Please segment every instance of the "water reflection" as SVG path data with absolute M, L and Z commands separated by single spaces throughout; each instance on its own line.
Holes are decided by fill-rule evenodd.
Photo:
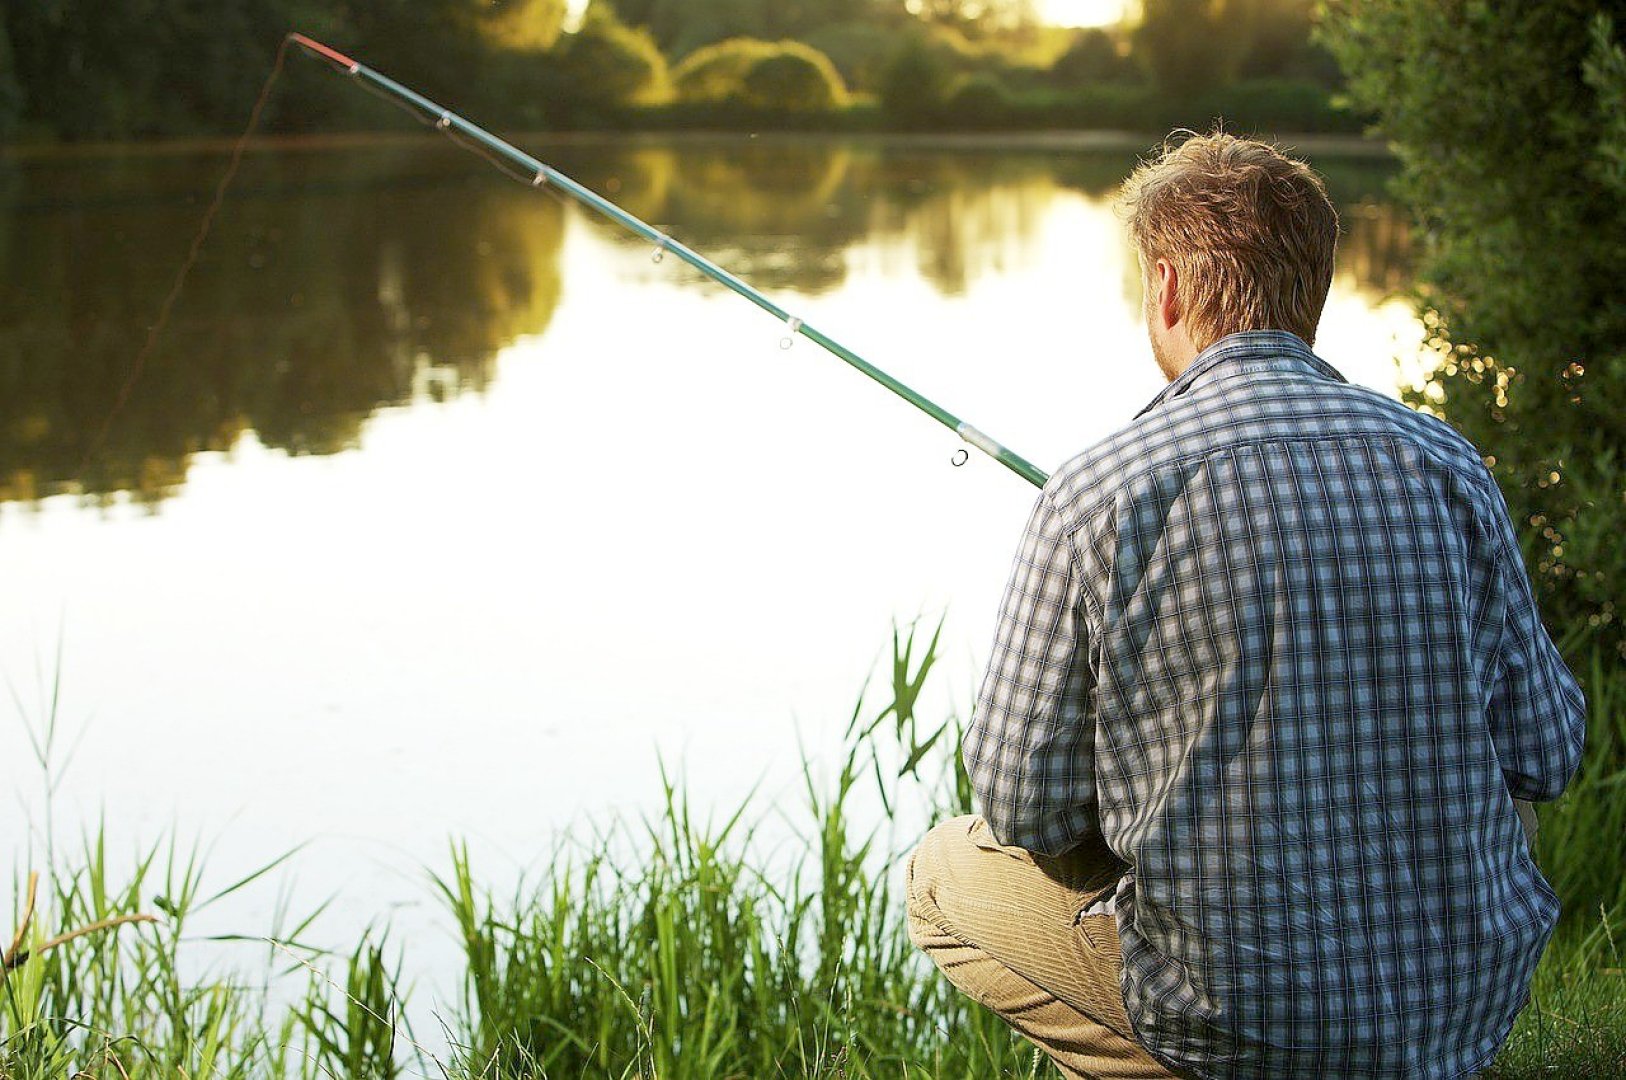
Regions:
M 329 454 L 357 446 L 365 420 L 382 406 L 447 398 L 486 386 L 498 351 L 518 337 L 544 333 L 559 301 L 567 214 L 559 203 L 502 180 L 451 147 L 416 140 L 343 149 L 266 151 L 251 155 L 160 346 L 100 453 L 81 471 L 85 448 L 102 424 L 191 236 L 222 157 L 198 153 L 47 157 L 14 163 L 0 178 L 0 499 L 27 503 L 65 491 L 105 504 L 121 491 L 152 507 L 183 485 L 192 454 L 228 450 L 250 429 L 263 444 L 294 454 Z M 894 274 L 917 274 L 944 295 L 961 295 L 983 278 L 1019 270 L 1031 257 L 1048 211 L 1064 197 L 1103 202 L 1134 162 L 1130 153 L 945 151 L 869 142 L 767 140 L 642 143 L 569 142 L 545 148 L 550 161 L 766 289 L 818 294 L 841 287 L 860 252 Z M 1334 193 L 1347 208 L 1338 275 L 1347 287 L 1378 297 L 1406 286 L 1408 236 L 1397 210 L 1376 198 L 1386 166 L 1345 161 L 1329 171 Z M 592 227 L 619 244 L 642 243 L 596 221 Z M 1138 305 L 1138 282 L 1125 281 L 1125 304 Z
M 262 154 L 250 160 L 161 342 L 101 452 L 80 472 L 86 443 L 99 429 L 197 224 L 203 186 L 220 166 L 219 158 L 161 157 L 53 161 L 23 168 L 7 209 L 0 308 L 0 499 L 25 500 L 76 489 L 96 500 L 122 490 L 155 504 L 183 481 L 189 455 L 230 448 L 248 428 L 266 445 L 297 454 L 328 454 L 357 445 L 363 422 L 378 406 L 484 386 L 496 351 L 518 335 L 544 331 L 558 298 L 563 211 L 547 200 L 520 200 L 459 170 L 422 171 L 416 153 Z

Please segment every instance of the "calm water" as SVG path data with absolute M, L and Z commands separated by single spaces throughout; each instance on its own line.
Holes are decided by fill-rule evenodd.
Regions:
M 82 464 L 185 250 L 224 157 L 216 154 L 107 154 L 0 161 L 0 669 L 17 699 L 0 724 L 0 773 L 20 796 L 0 818 L 12 864 L 37 863 L 46 805 L 26 730 L 39 727 L 59 671 L 61 739 L 78 747 L 52 802 L 59 836 L 102 814 L 121 841 L 178 831 L 213 841 L 217 881 L 314 837 L 295 862 L 299 897 L 341 896 L 324 932 L 348 946 L 357 927 L 392 910 L 410 927 L 437 923 L 420 868 L 442 866 L 447 837 L 468 837 L 493 882 L 545 860 L 561 827 L 650 806 L 657 794 L 657 751 L 682 768 L 699 802 L 727 805 L 761 782 L 761 801 L 794 800 L 797 750 L 831 747 L 895 620 L 948 613 L 944 667 L 926 716 L 967 709 L 1011 553 L 1034 491 L 988 460 L 951 467 L 956 438 L 805 341 L 781 351 L 779 324 L 669 259 L 435 141 L 252 152 L 159 349 L 89 465 Z M 1047 469 L 1126 421 L 1160 385 L 1140 325 L 1136 267 L 1107 201 L 1134 154 L 762 139 L 544 145 L 547 159 L 755 282 L 802 316 Z M 1383 162 L 1322 159 L 1347 228 L 1319 351 L 1354 380 L 1392 391 L 1421 334 L 1405 303 L 1406 231 L 1382 197 Z M 257 932 L 276 897 L 271 886 L 222 919 Z

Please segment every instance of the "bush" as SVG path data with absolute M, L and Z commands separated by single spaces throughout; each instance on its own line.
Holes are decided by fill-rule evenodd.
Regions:
M 760 107 L 794 111 L 821 111 L 845 105 L 847 98 L 846 89 L 839 74 L 826 56 L 807 45 L 785 41 L 774 54 L 757 60 L 746 74 L 742 89 L 746 100 Z
M 1202 95 L 1201 103 L 1212 117 L 1237 130 L 1261 130 L 1277 132 L 1338 131 L 1360 133 L 1368 118 L 1363 114 L 1334 107 L 1329 93 L 1323 86 L 1307 80 L 1274 78 L 1241 80 Z M 1170 124 L 1191 123 L 1190 110 L 1182 110 L 1178 115 L 1169 117 Z
M 1002 80 L 991 74 L 984 73 L 971 76 L 961 81 L 946 100 L 947 122 L 956 127 L 991 128 L 1010 120 L 1014 102 L 1013 96 Z
M 1156 85 L 1171 99 L 1183 101 L 1224 84 L 1234 75 L 1237 62 L 1245 46 L 1237 39 L 1241 28 L 1208 0 L 1144 0 L 1142 20 L 1134 32 L 1133 53 L 1145 64 Z
M 672 81 L 676 100 L 686 103 L 714 103 L 742 100 L 744 96 L 744 82 L 751 69 L 759 62 L 776 54 L 779 48 L 771 42 L 742 37 L 730 39 L 700 48 L 689 55 L 672 70 Z
M 0 142 L 10 137 L 22 112 L 22 93 L 17 79 L 11 43 L 3 22 L 0 22 Z
M 761 109 L 809 112 L 839 107 L 847 102 L 847 92 L 841 76 L 829 59 L 812 47 L 793 41 L 773 43 L 750 38 L 734 38 L 696 50 L 673 70 L 672 77 L 677 100 L 686 104 L 738 103 Z
M 917 39 L 911 41 L 898 51 L 886 68 L 880 90 L 883 113 L 891 121 L 908 127 L 930 122 L 941 114 L 943 104 L 952 86 L 952 70 L 943 55 L 925 42 Z
M 566 11 L 565 0 L 487 0 L 477 17 L 477 26 L 483 37 L 495 50 L 542 51 L 553 47 L 559 41 Z
M 809 33 L 803 40 L 826 55 L 843 78 L 845 85 L 853 91 L 868 93 L 878 92 L 889 62 L 895 56 L 906 39 L 903 33 L 892 27 L 868 21 L 855 21 L 828 25 Z
M 595 9 L 576 33 L 564 37 L 555 51 L 559 72 L 571 98 L 580 102 L 613 107 L 656 104 L 670 96 L 669 75 L 665 59 L 647 32 L 629 28 L 610 15 Z
M 1107 82 L 1122 82 L 1131 80 L 1135 73 L 1134 64 L 1127 56 L 1120 54 L 1117 42 L 1111 34 L 1100 28 L 1089 28 L 1080 31 L 1074 41 L 1049 69 L 1050 81 L 1055 85 L 1065 87 L 1087 86 Z
M 1350 74 L 1350 95 L 1381 116 L 1381 130 L 1397 145 L 1403 166 L 1399 189 L 1430 239 L 1421 270 L 1423 314 L 1439 364 L 1415 403 L 1445 414 L 1486 455 L 1523 537 L 1527 562 L 1554 637 L 1569 637 L 1571 657 L 1589 636 L 1617 655 L 1626 652 L 1618 603 L 1626 565 L 1626 307 L 1619 299 L 1618 272 L 1626 235 L 1626 57 L 1611 21 L 1586 10 L 1593 5 L 1440 5 L 1422 0 L 1344 0 L 1329 7 L 1328 40 Z

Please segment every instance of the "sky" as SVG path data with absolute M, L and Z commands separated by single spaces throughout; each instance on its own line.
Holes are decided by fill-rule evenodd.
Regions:
M 1097 26 L 1115 23 L 1123 19 L 1129 0 L 1040 0 L 1040 10 L 1046 21 L 1057 25 L 1072 26 Z M 585 8 L 590 0 L 569 0 L 570 17 L 573 23 Z

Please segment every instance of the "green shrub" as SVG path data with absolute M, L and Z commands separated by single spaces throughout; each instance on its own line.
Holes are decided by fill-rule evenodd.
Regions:
M 1619 299 L 1618 273 L 1626 234 L 1626 61 L 1616 27 L 1592 5 L 1441 5 L 1421 0 L 1346 0 L 1330 5 L 1326 37 L 1350 75 L 1350 95 L 1378 114 L 1404 165 L 1398 188 L 1428 237 L 1420 270 L 1422 311 L 1439 364 L 1416 403 L 1442 413 L 1486 454 L 1525 542 L 1525 555 L 1549 627 L 1571 638 L 1569 656 L 1583 656 L 1580 639 L 1591 637 L 1618 655 L 1626 653 L 1619 606 L 1626 556 L 1626 307 Z
M 17 123 L 22 111 L 22 94 L 16 75 L 15 63 L 11 43 L 3 22 L 0 22 L 0 141 L 8 138 Z
M 840 74 L 828 58 L 810 46 L 793 41 L 769 42 L 751 38 L 733 38 L 696 50 L 673 69 L 672 80 L 677 101 L 687 105 L 737 103 L 760 109 L 809 112 L 839 107 L 847 102 L 847 92 Z
M 989 128 L 1009 121 L 1015 101 L 1011 92 L 1002 80 L 992 74 L 980 73 L 961 80 L 948 97 L 946 103 L 947 122 L 956 127 Z
M 594 9 L 577 32 L 564 37 L 555 51 L 559 73 L 572 98 L 586 103 L 614 107 L 654 104 L 670 97 L 669 74 L 665 60 L 648 32 L 627 27 L 611 15 Z
M 778 47 L 773 43 L 752 38 L 733 38 L 700 48 L 689 55 L 672 70 L 671 77 L 676 100 L 685 103 L 712 103 L 741 100 L 744 96 L 743 88 L 746 77 L 757 63 L 776 54 Z
M 888 26 L 869 21 L 853 21 L 824 26 L 808 34 L 803 40 L 828 57 L 850 90 L 865 93 L 878 92 L 888 64 L 908 39 L 904 33 Z
M 1202 96 L 1200 103 L 1212 118 L 1233 130 L 1258 130 L 1275 132 L 1342 131 L 1359 133 L 1368 119 L 1363 113 L 1335 107 L 1329 92 L 1316 82 L 1300 79 L 1271 78 L 1241 80 L 1216 89 Z M 1193 123 L 1189 109 L 1169 118 L 1170 125 L 1205 126 Z
M 1171 99 L 1184 102 L 1231 80 L 1246 46 L 1238 22 L 1210 0 L 1143 0 L 1142 17 L 1133 37 L 1133 54 L 1143 63 L 1157 86 Z
M 1050 81 L 1056 86 L 1073 87 L 1132 80 L 1137 71 L 1129 57 L 1120 53 L 1117 42 L 1111 34 L 1100 28 L 1088 28 L 1080 31 L 1070 46 L 1055 62 L 1049 70 Z
M 807 45 L 794 42 L 783 42 L 775 53 L 757 60 L 746 74 L 742 88 L 745 100 L 760 107 L 792 111 L 820 111 L 842 106 L 847 102 L 847 92 L 840 75 L 827 57 Z
M 944 102 L 952 87 L 952 68 L 941 52 L 917 38 L 903 46 L 887 66 L 880 89 L 882 111 L 890 121 L 907 126 L 929 122 L 941 114 Z
M 485 40 L 496 50 L 539 51 L 553 47 L 559 40 L 566 12 L 565 0 L 485 0 L 477 16 L 477 26 Z

